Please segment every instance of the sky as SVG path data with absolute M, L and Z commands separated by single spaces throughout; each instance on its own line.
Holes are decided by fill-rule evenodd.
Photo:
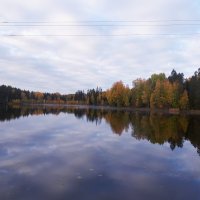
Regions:
M 0 85 L 5 84 L 28 90 L 47 92 L 73 93 L 78 90 L 85 90 L 99 86 L 104 90 L 108 89 L 115 82 L 121 80 L 127 85 L 132 86 L 132 81 L 138 78 L 148 78 L 151 74 L 164 72 L 168 76 L 173 68 L 178 72 L 183 72 L 186 78 L 192 75 L 200 66 L 200 0 L 194 0 L 97 0 L 31 0 L 27 1 L 21 0 L 0 0 Z

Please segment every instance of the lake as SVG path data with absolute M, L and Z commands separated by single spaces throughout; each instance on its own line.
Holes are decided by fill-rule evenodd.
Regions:
M 67 107 L 34 107 L 10 108 L 0 108 L 0 199 L 5 200 L 99 200 L 155 200 L 159 199 L 166 200 L 200 200 L 200 116 L 155 114 L 114 110 Z

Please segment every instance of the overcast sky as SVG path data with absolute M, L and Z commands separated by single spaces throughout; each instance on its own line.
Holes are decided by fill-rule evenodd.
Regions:
M 66 93 L 70 93 L 80 89 L 96 88 L 96 86 L 100 86 L 104 89 L 108 88 L 116 81 L 121 80 L 130 86 L 135 78 L 147 78 L 153 73 L 165 72 L 168 76 L 173 68 L 179 72 L 183 72 L 186 77 L 191 76 L 200 66 L 200 32 L 200 21 L 173 21 L 176 20 L 200 20 L 200 0 L 194 0 L 82 0 L 31 0 L 27 1 L 23 0 L 0 0 L 0 84 L 10 85 L 29 90 Z M 50 22 L 44 26 L 26 26 L 34 24 L 30 22 Z M 11 23 L 6 24 L 1 22 L 27 22 L 25 26 L 17 26 Z M 60 25 L 66 24 L 76 25 L 85 24 L 90 26 L 50 26 L 48 25 Z M 25 36 L 8 36 L 9 34 L 23 35 Z M 138 26 L 120 26 L 122 25 L 140 25 Z M 61 35 L 51 37 L 46 35 Z M 114 26 L 100 26 L 102 25 L 116 25 Z M 138 22 L 127 22 L 129 21 L 140 21 Z M 178 35 L 180 34 L 190 34 L 188 35 Z

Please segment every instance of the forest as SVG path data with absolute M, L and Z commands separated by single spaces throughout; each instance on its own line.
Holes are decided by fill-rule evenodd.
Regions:
M 0 105 L 9 104 L 13 105 L 30 104 L 61 104 L 88 105 L 122 107 L 142 108 L 161 109 L 178 109 L 183 110 L 194 109 L 200 109 L 200 68 L 194 72 L 193 76 L 188 78 L 184 78 L 184 73 L 177 73 L 174 69 L 168 77 L 163 73 L 157 74 L 153 74 L 147 79 L 141 79 L 141 78 L 134 80 L 131 88 L 127 86 L 121 81 L 115 82 L 109 90 L 103 91 L 99 86 L 95 89 L 88 89 L 87 92 L 79 90 L 73 94 L 47 93 L 30 91 L 26 90 L 22 90 L 11 86 L 1 85 L 0 88 Z

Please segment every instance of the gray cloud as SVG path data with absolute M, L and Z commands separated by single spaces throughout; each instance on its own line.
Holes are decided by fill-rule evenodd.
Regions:
M 105 120 L 98 126 L 94 123 L 89 123 L 85 117 L 81 120 L 77 120 L 73 114 L 63 114 L 57 116 L 51 115 L 26 117 L 8 122 L 1 123 L 0 132 L 1 130 L 0 151 L 1 155 L 0 170 L 1 179 L 0 180 L 0 190 L 2 195 L 9 191 L 13 196 L 13 188 L 20 192 L 15 193 L 15 199 L 20 199 L 18 195 L 26 193 L 26 188 L 30 187 L 32 196 L 33 183 L 41 189 L 36 192 L 36 195 L 46 193 L 52 195 L 56 194 L 56 199 L 65 192 L 65 198 L 70 192 L 72 187 L 77 194 L 77 182 L 81 180 L 86 184 L 88 179 L 93 179 L 99 184 L 98 179 L 100 178 L 107 182 L 111 180 L 116 183 L 127 186 L 125 191 L 120 186 L 120 192 L 127 192 L 129 190 L 140 197 L 142 194 L 161 195 L 174 190 L 174 186 L 172 183 L 181 185 L 182 194 L 188 195 L 188 191 L 194 191 L 194 194 L 198 195 L 197 183 L 200 179 L 199 158 L 196 153 L 194 147 L 186 140 L 183 148 L 171 151 L 168 142 L 162 145 L 156 144 L 153 145 L 146 140 L 137 140 L 131 136 L 132 130 L 129 130 L 120 137 L 112 132 Z M 91 188 L 94 183 L 88 183 Z M 165 188 L 163 191 L 161 185 Z M 95 191 L 95 195 L 99 194 Z M 102 184 L 103 189 L 105 184 Z
M 191 76 L 198 67 L 200 58 L 198 52 L 200 45 L 199 37 L 191 36 L 186 37 L 174 36 L 126 36 L 117 37 L 115 36 L 87 37 L 7 37 L 0 36 L 0 78 L 3 84 L 8 84 L 25 89 L 67 93 L 74 92 L 78 89 L 85 89 L 101 86 L 104 90 L 111 86 L 114 81 L 121 80 L 126 84 L 131 85 L 133 80 L 139 77 L 146 78 L 153 73 L 165 72 L 168 75 L 173 68 L 184 73 L 186 77 Z M 169 20 L 200 19 L 200 8 L 199 1 L 179 0 L 172 1 L 156 0 L 149 2 L 142 0 L 109 1 L 102 0 L 101 2 L 89 0 L 68 2 L 62 0 L 56 1 L 38 1 L 40 0 L 26 2 L 19 0 L 14 2 L 10 0 L 0 0 L 1 5 L 0 10 L 0 21 L 43 21 L 64 22 L 69 21 L 75 23 L 82 20 Z M 185 26 L 163 27 L 159 26 L 141 27 L 75 27 L 29 27 L 1 27 L 0 34 L 16 34 L 35 35 L 58 34 L 87 34 L 91 35 L 143 33 L 147 34 L 178 33 L 199 33 L 199 26 Z

